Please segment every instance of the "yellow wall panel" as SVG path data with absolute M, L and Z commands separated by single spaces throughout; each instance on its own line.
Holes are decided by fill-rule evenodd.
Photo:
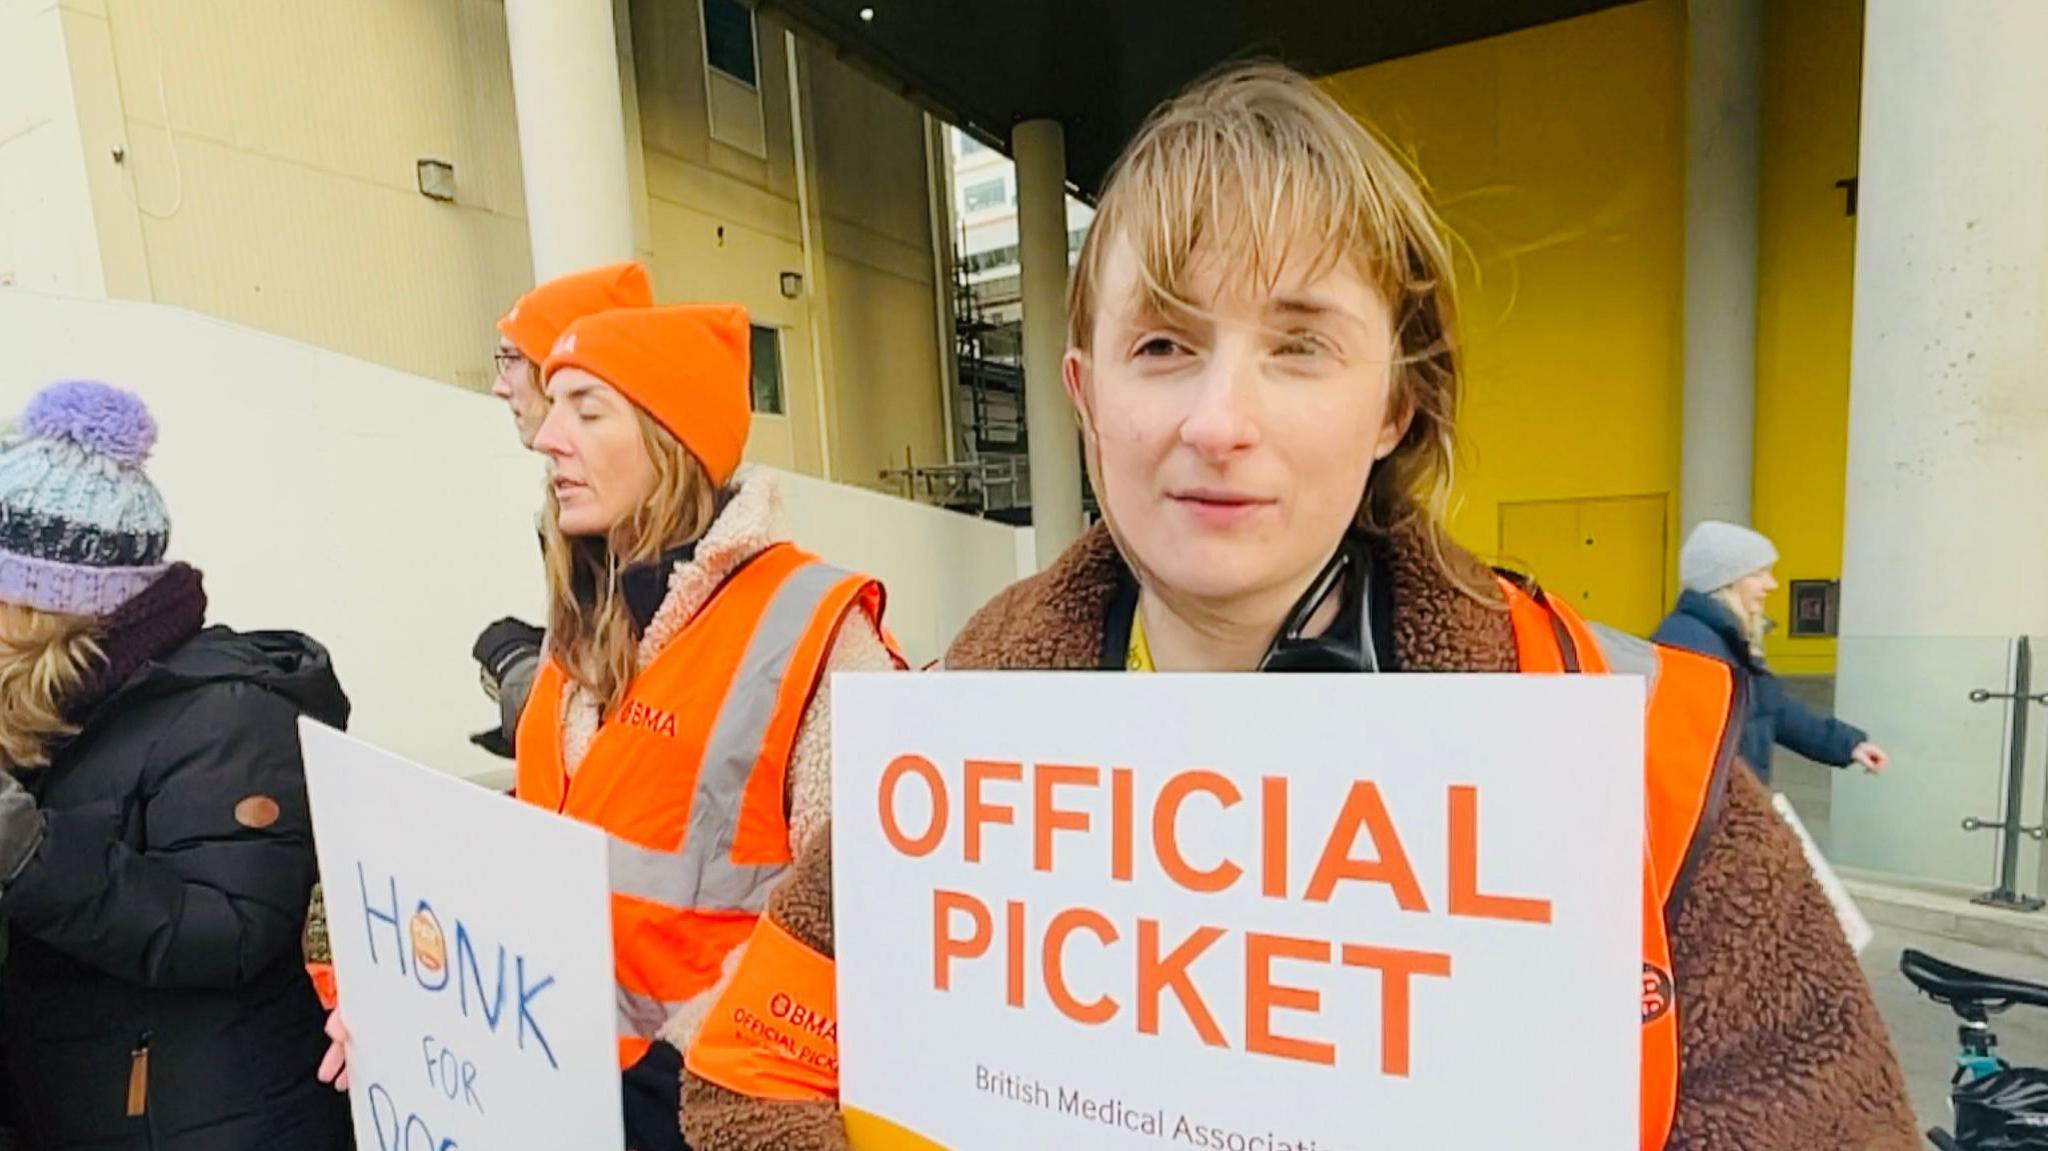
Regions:
M 1515 569 L 1537 574 L 1544 589 L 1588 618 L 1646 638 L 1666 614 L 1668 498 L 1661 496 L 1554 501 L 1511 502 L 1500 505 L 1501 553 Z
M 1499 508 L 1499 559 L 1510 569 L 1535 576 L 1548 592 L 1575 604 L 1581 599 L 1580 590 L 1589 583 L 1588 554 L 1579 537 L 1579 502 L 1567 500 L 1543 501 L 1505 501 Z
M 1781 549 L 1778 575 L 1788 586 L 1773 595 L 1768 610 L 1779 623 L 1788 623 L 1790 579 L 1839 579 L 1842 553 L 1855 232 L 1836 182 L 1857 174 L 1863 0 L 1773 0 L 1767 8 L 1761 216 L 1755 491 L 1755 522 Z M 1768 641 L 1767 654 L 1780 673 L 1829 674 L 1835 668 L 1833 639 L 1795 639 L 1782 627 Z
M 1627 7 L 1332 77 L 1329 87 L 1414 161 L 1428 182 L 1459 245 L 1468 373 L 1454 532 L 1484 554 L 1504 550 L 1502 504 L 1677 492 L 1681 440 L 1685 13 L 1680 0 L 1645 0 Z M 1754 523 L 1781 548 L 1781 578 L 1836 578 L 1840 569 L 1854 229 L 1835 181 L 1855 175 L 1863 0 L 1770 0 L 1766 19 Z M 1782 628 L 1769 644 L 1773 662 L 1784 673 L 1827 673 L 1833 666 L 1833 641 L 1790 639 Z M 1666 579 L 1676 582 L 1676 498 L 1667 498 Z M 1788 618 L 1782 591 L 1770 604 L 1774 619 Z
M 1648 638 L 1669 610 L 1667 568 L 1669 500 L 1664 496 L 1585 500 L 1580 511 L 1580 535 L 1595 562 L 1590 566 L 1594 576 L 1584 598 L 1591 618 L 1636 635 Z
M 1681 401 L 1684 8 L 1678 0 L 1650 0 L 1598 14 L 1341 74 L 1326 81 L 1333 93 L 1417 164 L 1458 243 L 1467 375 L 1452 530 L 1482 555 L 1498 553 L 1503 503 L 1668 494 L 1677 488 Z

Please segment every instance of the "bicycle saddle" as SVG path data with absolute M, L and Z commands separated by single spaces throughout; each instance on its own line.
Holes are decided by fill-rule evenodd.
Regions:
M 1961 1003 L 1977 1004 L 1989 1012 L 2001 1012 L 2014 1005 L 2048 1007 L 2048 986 L 1985 974 L 1941 961 L 1917 950 L 1906 949 L 1901 956 L 1900 971 L 1917 987 L 1935 1001 L 1952 1006 Z

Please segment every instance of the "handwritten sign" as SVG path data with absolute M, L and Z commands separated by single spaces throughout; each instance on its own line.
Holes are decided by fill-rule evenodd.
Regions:
M 605 846 L 600 832 L 424 768 L 316 724 L 301 721 L 307 776 L 341 1003 L 352 1034 L 350 1069 L 356 1144 L 363 1151 L 508 1151 L 623 1146 Z
M 860 1150 L 1181 1147 L 1245 1151 L 1363 1151 L 1377 1147 L 1571 1147 L 1580 1151 L 1634 1151 L 1639 1137 L 1644 693 L 1632 677 L 949 675 L 837 677 L 834 688 L 837 1019 L 843 1106 Z

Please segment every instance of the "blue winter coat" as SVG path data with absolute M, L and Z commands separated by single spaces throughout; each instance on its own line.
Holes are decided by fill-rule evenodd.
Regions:
M 1852 763 L 1854 749 L 1868 739 L 1866 733 L 1850 724 L 1814 712 L 1786 691 L 1783 684 L 1752 651 L 1735 614 L 1708 596 L 1688 589 L 1652 637 L 1656 642 L 1693 651 L 1728 663 L 1750 678 L 1750 712 L 1740 743 L 1740 754 L 1768 784 L 1773 744 L 1780 744 L 1815 762 L 1841 767 Z

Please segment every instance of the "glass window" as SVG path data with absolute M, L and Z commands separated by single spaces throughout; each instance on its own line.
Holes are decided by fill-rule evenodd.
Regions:
M 751 409 L 758 413 L 780 415 L 785 411 L 781 334 L 778 328 L 755 325 L 751 327 Z
M 964 212 L 971 213 L 992 209 L 1007 204 L 1008 199 L 1005 181 L 999 178 L 967 186 L 963 193 Z
M 737 0 L 703 0 L 706 59 L 713 69 L 750 86 L 755 86 L 758 82 L 753 11 Z
M 983 272 L 993 269 L 1017 264 L 1019 250 L 1017 245 L 1008 245 L 978 253 L 968 254 L 962 261 L 965 270 L 971 274 Z

